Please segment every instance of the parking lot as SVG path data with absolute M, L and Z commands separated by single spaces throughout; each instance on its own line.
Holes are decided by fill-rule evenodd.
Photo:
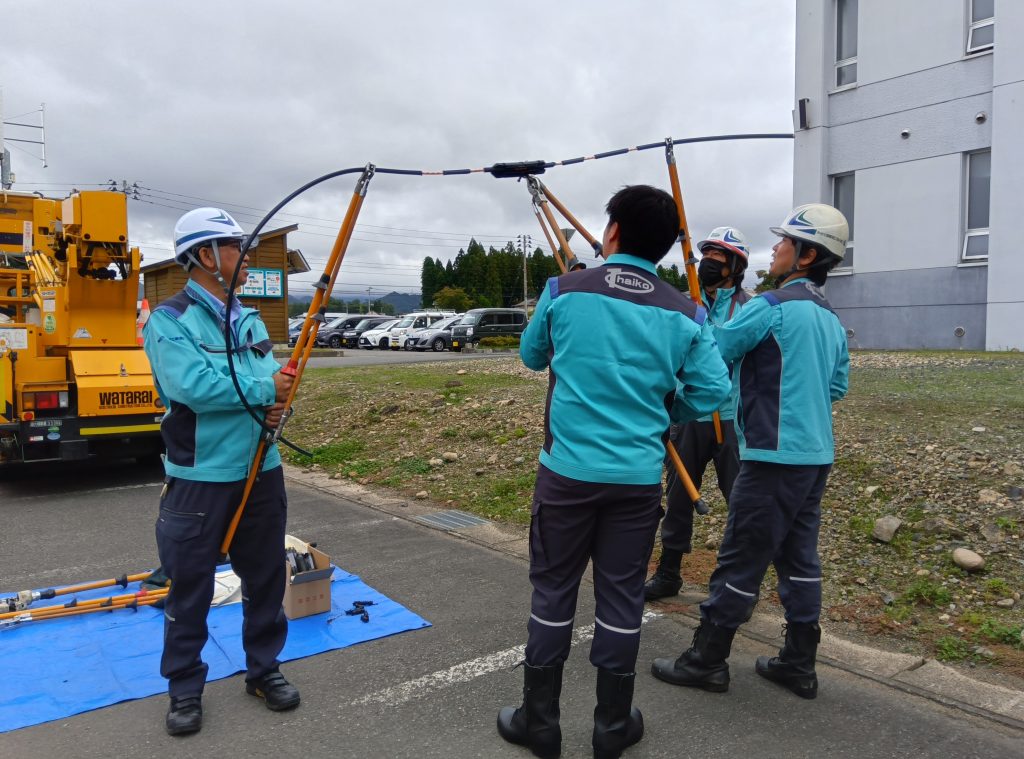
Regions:
M 344 351 L 342 356 L 311 358 L 308 363 L 309 368 L 331 368 L 357 366 L 368 366 L 392 364 L 415 363 L 460 360 L 486 360 L 494 357 L 516 355 L 515 353 L 489 353 L 481 352 L 467 353 L 446 351 L 438 353 L 428 351 L 424 352 L 381 350 L 349 350 Z M 287 353 L 280 351 L 275 353 L 283 364 L 287 359 Z

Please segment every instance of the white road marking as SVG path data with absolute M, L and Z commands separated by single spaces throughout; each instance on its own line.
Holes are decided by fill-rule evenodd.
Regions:
M 511 668 L 524 659 L 525 644 L 461 663 L 445 669 L 382 690 L 350 702 L 347 706 L 359 706 L 373 704 L 382 704 L 386 706 L 398 706 L 411 700 L 422 697 L 439 690 L 472 680 L 499 670 Z M 594 625 L 590 624 L 573 630 L 572 645 L 576 646 L 593 638 Z M 642 620 L 642 625 L 662 615 L 656 612 L 645 610 Z

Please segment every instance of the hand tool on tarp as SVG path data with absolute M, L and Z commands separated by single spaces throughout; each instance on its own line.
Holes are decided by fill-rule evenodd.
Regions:
M 291 408 L 320 326 L 325 323 L 327 306 L 370 182 L 375 172 L 374 164 L 367 164 L 358 180 L 343 221 L 322 274 L 314 285 L 314 294 L 290 358 L 281 371 L 294 378 L 285 402 L 285 410 L 277 426 L 270 429 L 256 413 L 253 417 L 260 421 L 264 429 L 258 444 L 239 504 L 228 527 L 220 548 L 222 560 L 226 559 L 235 533 L 254 485 L 258 478 L 270 447 L 278 441 L 291 414 Z M 240 270 L 248 250 L 242 250 L 229 289 L 227 308 L 229 309 Z M 228 328 L 225 333 L 228 344 L 227 354 L 231 362 L 231 332 Z M 239 396 L 252 414 L 251 408 L 240 391 Z M 255 238 L 258 227 L 245 242 Z M 237 381 L 232 365 L 232 377 Z
M 125 589 L 130 582 L 144 580 L 150 576 L 152 572 L 146 572 L 130 575 L 122 574 L 120 577 L 57 588 L 50 588 L 38 590 L 23 590 L 10 597 L 0 599 L 0 609 L 6 608 L 8 612 L 24 610 L 35 601 L 52 599 L 58 596 L 118 585 Z
M 50 613 L 41 613 L 37 611 L 27 611 L 21 612 L 11 618 L 0 620 L 0 629 L 21 624 L 26 622 L 43 621 L 87 614 L 120 610 L 136 610 L 140 607 L 153 605 L 160 601 L 165 593 L 158 596 L 153 596 L 146 598 L 136 598 L 118 603 L 108 603 L 97 606 L 91 606 L 80 608 L 62 608 L 62 611 Z
M 562 215 L 594 249 L 595 257 L 601 257 L 603 250 L 602 245 L 564 205 L 551 192 L 536 176 L 520 173 L 531 167 L 537 169 L 536 162 L 518 165 L 506 164 L 502 170 L 502 176 L 525 178 L 532 198 L 535 212 L 544 232 L 556 261 L 563 274 L 587 267 L 576 258 L 568 246 L 568 242 L 558 225 L 549 205 L 554 205 Z M 697 512 L 702 515 L 707 514 L 709 509 L 698 491 L 675 449 L 673 442 L 665 439 L 665 449 Z M 556 251 L 547 227 L 554 231 L 565 257 L 564 262 Z M 681 216 L 681 195 L 675 194 L 676 204 Z M 698 290 L 697 307 L 703 309 Z M 688 280 L 695 281 L 695 273 L 692 280 L 688 275 Z
M 122 604 L 127 604 L 134 600 L 146 599 L 154 603 L 164 598 L 169 591 L 169 587 L 156 590 L 141 590 L 137 592 L 99 599 L 93 599 L 82 601 L 76 598 L 64 604 L 43 606 L 31 610 L 32 618 L 44 618 L 51 615 L 63 615 L 71 609 L 92 609 L 99 610 L 104 607 L 116 606 Z M 14 619 L 22 615 L 24 611 L 13 611 L 0 614 L 0 620 Z

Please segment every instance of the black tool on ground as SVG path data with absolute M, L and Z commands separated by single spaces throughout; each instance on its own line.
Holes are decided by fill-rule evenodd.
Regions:
M 367 623 L 370 621 L 369 614 L 365 607 L 375 605 L 375 602 L 371 601 L 354 601 L 352 608 L 345 611 L 345 616 L 359 616 L 362 622 Z

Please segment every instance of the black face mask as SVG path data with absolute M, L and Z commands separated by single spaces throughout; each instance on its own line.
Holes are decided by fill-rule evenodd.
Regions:
M 723 274 L 723 270 L 728 268 L 726 263 L 706 257 L 699 262 L 698 271 L 698 278 L 701 284 L 707 287 L 716 287 L 726 280 L 732 274 Z

